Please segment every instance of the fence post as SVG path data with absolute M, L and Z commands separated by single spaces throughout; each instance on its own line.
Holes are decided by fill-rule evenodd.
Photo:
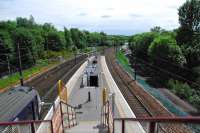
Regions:
M 77 121 L 76 117 L 77 119 L 76 114 L 76 109 L 74 109 L 75 117 L 75 125 L 78 125 Z
M 71 111 L 72 119 L 71 119 L 73 123 L 72 125 L 74 126 L 75 125 L 74 122 L 74 117 L 73 108 L 71 106 Z
M 115 122 L 113 117 L 113 132 L 114 133 L 115 129 L 115 123 L 114 122 Z
M 33 121 L 31 124 L 31 133 L 35 133 L 35 129 Z
M 150 130 L 149 128 L 149 133 L 155 133 L 155 131 L 156 123 L 154 122 L 150 122 L 150 128 L 149 126 Z
M 122 120 L 122 133 L 125 133 L 125 120 Z
M 67 110 L 68 122 L 68 126 L 70 129 L 70 120 L 69 111 L 69 107 L 67 105 Z
M 106 105 L 104 108 L 104 117 L 105 115 L 104 121 L 104 125 L 106 128 Z
M 54 133 L 53 125 L 53 121 L 51 119 L 51 133 Z
M 108 110 L 107 108 L 108 112 L 107 119 L 108 129 L 109 133 L 110 133 L 110 127 L 109 122 L 110 118 L 109 120 L 110 115 L 109 110 L 110 112 L 109 104 L 109 100 L 108 103 L 107 102 L 108 105 L 107 106 Z
M 61 117 L 61 121 L 63 132 L 64 133 L 64 126 L 63 119 L 64 121 L 63 116 L 62 107 L 62 103 L 60 101 L 60 109 Z

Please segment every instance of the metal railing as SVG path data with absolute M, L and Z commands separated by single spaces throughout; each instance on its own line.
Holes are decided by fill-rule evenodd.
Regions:
M 53 116 L 52 116 L 51 120 L 37 120 L 23 121 L 5 122 L 0 122 L 0 133 L 64 133 L 66 128 L 71 128 L 77 125 L 75 108 L 72 106 L 64 102 L 60 101 L 60 103 L 54 110 Z
M 107 129 L 108 133 L 113 133 L 114 132 L 113 129 L 114 129 L 113 116 L 112 107 L 111 109 L 110 102 L 108 101 L 106 102 L 105 103 L 102 107 L 101 112 L 101 123 L 103 127 L 103 128 Z
M 77 121 L 76 116 L 76 112 L 74 107 L 68 104 L 61 101 L 60 104 L 61 108 L 62 120 L 63 128 L 71 128 L 77 125 L 78 124 Z
M 147 133 L 163 133 L 163 132 L 163 128 L 165 130 L 164 132 L 167 133 L 199 133 L 200 131 L 200 117 L 148 117 L 146 118 L 114 118 L 114 122 L 115 126 L 117 124 L 117 128 L 114 128 L 113 133 L 116 131 L 120 131 L 122 133 L 131 132 L 134 127 L 136 126 L 133 126 L 141 122 L 147 122 L 149 126 Z M 161 125 L 162 129 L 160 127 Z M 118 122 L 118 124 L 116 123 Z M 120 125 L 121 123 L 121 127 Z M 158 125 L 159 123 L 159 127 Z M 139 130 L 138 132 L 140 132 Z

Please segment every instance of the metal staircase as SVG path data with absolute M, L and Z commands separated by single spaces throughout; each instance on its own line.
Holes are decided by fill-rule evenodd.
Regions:
M 66 129 L 71 128 L 77 125 L 78 125 L 76 117 L 76 112 L 74 107 L 68 104 L 61 101 L 60 103 L 61 105 L 61 113 L 63 128 Z

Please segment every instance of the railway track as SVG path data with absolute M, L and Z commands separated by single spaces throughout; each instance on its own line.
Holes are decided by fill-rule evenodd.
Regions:
M 30 86 L 35 88 L 38 92 L 40 96 L 42 101 L 49 103 L 53 103 L 57 96 L 58 96 L 57 87 L 57 81 L 61 79 L 65 84 L 86 59 L 87 55 L 81 55 L 76 58 L 76 62 L 75 64 L 75 59 L 71 59 L 63 63 L 40 75 L 25 83 L 25 86 Z M 41 118 L 44 118 L 48 111 L 50 107 L 50 105 L 48 106 L 43 106 L 41 112 Z
M 114 49 L 110 48 L 112 49 L 107 49 L 105 53 L 106 57 L 106 61 L 108 65 L 110 71 L 115 81 L 119 87 L 121 92 L 125 98 L 130 107 L 136 116 L 136 117 L 140 118 L 144 117 L 148 117 L 155 116 L 153 117 L 159 116 L 172 117 L 173 115 L 167 110 L 154 98 L 146 92 L 138 85 L 131 78 L 125 71 L 123 71 L 120 65 L 116 63 L 115 58 L 115 53 Z M 191 133 L 194 132 L 185 125 L 186 124 L 168 123 L 159 123 L 158 126 L 158 133 Z M 140 123 L 147 132 L 148 124 L 144 122 L 143 122 Z

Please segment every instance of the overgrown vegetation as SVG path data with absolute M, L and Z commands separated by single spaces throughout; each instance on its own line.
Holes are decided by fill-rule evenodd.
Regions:
M 125 57 L 124 52 L 123 54 L 120 50 L 117 54 L 117 59 L 119 59 L 121 63 L 127 66 L 129 66 L 129 62 L 127 58 Z
M 7 76 L 10 72 L 15 73 L 19 70 L 19 59 L 21 59 L 22 65 L 23 70 L 29 69 L 28 70 L 34 69 L 37 64 L 38 60 L 42 60 L 55 61 L 61 58 L 68 58 L 76 53 L 76 54 L 84 52 L 89 52 L 94 49 L 92 47 L 97 47 L 122 44 L 123 40 L 128 40 L 126 36 L 119 36 L 107 35 L 106 33 L 102 32 L 99 33 L 97 32 L 82 31 L 77 28 L 68 29 L 64 26 L 64 31 L 60 31 L 55 28 L 52 24 L 48 23 L 41 24 L 37 24 L 31 15 L 29 19 L 25 18 L 19 17 L 14 21 L 0 21 L 0 77 Z M 16 76 L 8 77 L 0 80 L 0 88 L 5 87 L 7 84 L 12 83 L 18 78 L 17 73 Z M 27 73 L 23 73 L 25 78 Z M 19 51 L 21 56 L 19 58 Z
M 130 57 L 130 63 L 140 74 L 151 77 L 148 79 L 149 83 L 150 83 L 157 87 L 167 87 L 169 88 L 182 99 L 186 100 L 194 105 L 200 110 L 200 101 L 199 94 L 200 84 L 199 80 L 200 75 L 198 71 L 200 66 L 200 1 L 196 0 L 187 0 L 178 10 L 180 27 L 172 31 L 167 31 L 158 26 L 152 28 L 150 32 L 135 35 L 130 37 L 129 42 L 129 46 L 133 54 Z
M 91 33 L 87 31 L 80 31 L 79 29 L 75 28 L 70 29 L 64 28 L 64 31 L 60 31 L 56 29 L 53 25 L 49 23 L 41 24 L 37 24 L 31 15 L 29 19 L 25 18 L 18 17 L 15 21 L 0 21 L 0 60 L 1 64 L 0 69 L 0 73 L 8 71 L 7 67 L 8 63 L 11 65 L 11 69 L 15 69 L 19 67 L 18 56 L 18 52 L 20 50 L 23 69 L 29 68 L 36 64 L 37 59 L 46 59 L 53 58 L 56 56 L 63 56 L 67 57 L 70 54 L 75 51 L 90 51 L 89 47 L 109 45 L 110 40 L 108 36 L 104 32 L 99 33 L 95 32 Z M 111 42 L 113 41 L 115 40 L 111 40 Z
M 193 105 L 199 109 L 200 109 L 200 92 L 199 90 L 195 90 L 190 87 L 187 83 L 184 83 L 180 81 L 170 79 L 168 82 L 168 89 L 169 87 L 171 91 L 178 96 L 183 99 L 186 99 L 188 101 Z
M 49 64 L 47 60 L 38 60 L 35 66 L 32 67 L 23 71 L 23 75 L 24 79 L 25 79 L 29 78 L 35 74 L 40 72 L 46 69 L 48 69 L 46 68 L 52 66 L 57 63 L 54 63 L 56 62 Z M 13 73 L 15 74 L 9 75 L 8 76 L 1 79 L 0 80 L 0 90 L 4 88 L 19 82 L 19 77 L 20 79 L 19 73 Z

